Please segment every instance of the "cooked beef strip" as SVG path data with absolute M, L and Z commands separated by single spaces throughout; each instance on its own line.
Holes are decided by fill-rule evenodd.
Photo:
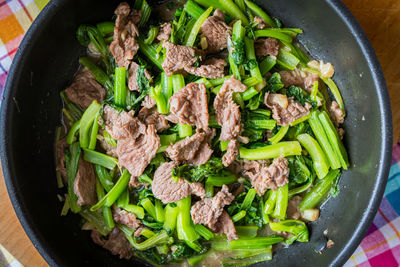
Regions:
M 344 122 L 344 116 L 343 112 L 340 108 L 337 102 L 333 100 L 329 108 L 330 116 L 336 128 L 340 127 L 338 126 Z
M 166 48 L 166 54 L 165 59 L 162 64 L 162 67 L 167 75 L 168 76 L 179 73 L 184 73 L 187 69 L 195 64 L 198 60 L 195 56 L 199 56 L 196 49 L 189 47 L 178 45 L 173 44 L 167 41 L 163 43 L 163 47 Z
M 299 208 L 299 204 L 301 203 L 302 199 L 302 197 L 297 195 L 297 196 L 292 197 L 288 202 L 287 211 L 287 218 L 292 219 L 299 220 L 301 217 L 301 212 Z
M 128 86 L 129 90 L 134 91 L 140 91 L 140 89 L 137 83 L 137 74 L 139 66 L 138 64 L 132 61 L 129 68 Z M 150 80 L 151 78 L 151 77 L 150 73 L 146 70 L 144 70 L 144 73 L 147 80 Z
M 219 9 L 216 9 L 213 15 L 207 18 L 204 22 L 201 27 L 201 31 L 202 35 L 206 38 L 207 42 L 207 46 L 206 53 L 217 53 L 223 49 L 227 48 L 227 38 L 231 35 L 232 29 L 225 22 L 225 13 L 220 11 Z
M 238 92 L 243 92 L 248 88 L 233 76 L 225 81 L 220 90 L 214 101 L 214 107 L 216 114 L 216 119 L 218 123 L 222 126 L 220 140 L 223 141 L 228 141 L 237 137 L 240 133 L 242 129 L 241 124 L 241 118 L 239 106 L 233 101 L 232 97 L 233 93 Z
M 210 58 L 201 63 L 202 64 L 198 67 L 189 67 L 186 71 L 197 76 L 204 77 L 209 79 L 213 79 L 222 78 L 224 75 L 224 68 L 227 64 L 225 60 L 224 59 Z
M 239 106 L 234 102 L 232 97 L 233 93 L 238 92 L 243 92 L 248 88 L 233 76 L 225 81 L 220 90 L 214 101 L 214 107 L 216 114 L 216 119 L 218 124 L 222 126 L 221 133 L 219 140 L 224 141 L 236 140 L 239 136 L 242 130 L 241 117 Z M 223 163 L 225 167 L 229 166 L 233 162 L 235 154 L 239 153 L 238 152 L 238 145 L 235 143 L 230 143 L 229 150 L 227 155 L 223 157 Z
M 202 129 L 207 130 L 209 125 L 209 116 L 207 102 L 207 93 L 206 88 L 204 84 L 194 83 L 190 83 L 185 87 L 181 89 L 172 96 L 169 101 L 170 105 L 170 113 L 167 119 L 172 122 L 178 124 L 187 124 L 192 126 L 196 126 L 198 129 Z
M 164 60 L 162 64 L 162 67 L 167 75 L 168 76 L 175 74 L 181 74 L 190 73 L 199 76 L 212 79 L 218 78 L 222 78 L 224 75 L 224 67 L 227 63 L 221 59 L 211 59 L 206 61 L 199 67 L 194 67 L 195 63 L 202 60 L 202 52 L 194 48 L 173 44 L 166 41 L 163 43 L 163 47 L 166 48 L 166 55 Z
M 64 182 L 67 183 L 68 180 L 67 175 L 65 157 L 65 150 L 68 146 L 68 145 L 65 138 L 58 140 L 58 142 L 56 148 L 56 161 L 57 159 L 56 166 L 56 170 L 59 171 Z
M 104 106 L 104 115 L 103 117 L 105 121 L 106 129 L 114 139 L 118 140 L 117 145 L 116 154 L 118 155 L 119 165 L 126 168 L 134 178 L 141 175 L 146 167 L 155 156 L 160 144 L 160 139 L 156 133 L 156 129 L 154 125 L 146 125 L 133 115 L 133 112 L 127 112 L 123 111 L 119 114 L 114 109 L 109 106 Z
M 284 70 L 279 72 L 280 76 L 281 76 L 281 80 L 285 87 L 288 87 L 292 85 L 300 87 L 307 91 L 309 93 L 311 93 L 311 90 L 313 85 L 316 80 L 317 82 L 319 78 L 317 74 L 307 73 L 304 72 L 299 70 L 294 70 L 292 71 L 288 70 Z
M 215 234 L 224 234 L 226 235 L 228 240 L 231 241 L 237 239 L 238 239 L 238 235 L 237 235 L 235 227 L 233 222 L 228 213 L 224 210 L 223 211 L 217 222 Z
M 276 120 L 278 125 L 285 126 L 290 125 L 294 121 L 300 118 L 308 115 L 312 106 L 307 102 L 304 107 L 296 101 L 291 97 L 287 98 L 286 95 L 278 94 L 274 94 L 266 93 L 264 98 L 264 102 L 266 106 L 272 110 L 272 117 Z
M 203 198 L 205 194 L 205 190 L 200 182 L 190 183 L 183 179 L 179 179 L 178 183 L 175 183 L 171 178 L 172 170 L 178 165 L 174 162 L 168 162 L 162 164 L 155 172 L 152 184 L 152 191 L 155 197 L 161 200 L 164 204 L 178 201 L 192 194 L 197 196 Z
M 226 152 L 223 156 L 222 159 L 224 166 L 228 166 L 233 162 L 235 161 L 239 154 L 239 143 L 237 139 L 231 139 L 228 144 Z
M 94 170 L 92 165 L 81 157 L 80 156 L 78 164 L 78 168 L 76 177 L 74 181 L 74 192 L 78 198 L 77 204 L 80 206 L 87 205 L 93 205 L 97 202 L 96 187 L 96 178 Z
M 156 38 L 159 41 L 168 41 L 170 37 L 172 31 L 172 27 L 171 23 L 168 22 L 163 24 L 160 27 L 160 29 Z
M 95 100 L 99 103 L 103 101 L 106 95 L 106 90 L 97 82 L 93 76 L 90 71 L 85 71 L 78 73 L 74 79 L 73 83 L 64 91 L 69 100 L 85 109 Z
M 263 29 L 267 27 L 267 26 L 264 22 L 261 17 L 255 16 L 254 17 L 253 21 L 257 23 L 257 29 Z
M 117 228 L 114 228 L 110 234 L 108 239 L 107 239 L 100 234 L 97 230 L 92 230 L 91 235 L 92 240 L 98 245 L 108 250 L 114 255 L 118 255 L 122 259 L 130 259 L 133 255 L 133 249 L 129 242 L 125 237 L 124 233 Z
M 123 224 L 133 229 L 137 229 L 141 226 L 141 222 L 140 220 L 136 218 L 135 214 L 127 212 L 127 211 L 119 209 L 119 208 L 114 205 L 113 208 L 113 217 L 114 221 L 118 223 Z
M 262 160 L 261 161 L 249 160 L 251 161 L 245 160 L 241 161 L 242 174 L 250 181 L 252 185 L 257 191 L 258 195 L 263 196 L 267 189 L 271 189 L 275 190 L 279 187 L 286 185 L 288 182 L 289 173 L 288 162 L 286 158 L 281 157 L 277 158 L 268 166 L 266 161 Z
M 206 132 L 198 132 L 193 135 L 182 140 L 176 143 L 169 146 L 165 151 L 167 156 L 179 164 L 187 164 L 197 166 L 201 165 L 207 162 L 210 158 L 213 152 L 211 148 L 210 143 L 212 139 L 215 135 L 215 128 Z
M 139 49 L 139 45 L 134 37 L 139 36 L 139 31 L 136 25 L 138 22 L 138 17 L 140 20 L 140 14 L 137 10 L 131 9 L 128 3 L 122 1 L 119 5 L 114 12 L 117 16 L 114 29 L 113 41 L 109 47 L 112 54 L 118 66 L 128 68 L 130 62 L 133 58 Z
M 232 202 L 235 197 L 229 192 L 229 188 L 225 185 L 223 185 L 221 190 L 213 197 L 209 198 L 205 198 L 202 200 L 196 202 L 191 208 L 191 216 L 194 224 L 202 224 L 208 226 L 211 230 L 215 231 L 217 228 L 217 223 L 219 218 L 224 210 L 224 206 L 228 205 Z
M 150 124 L 154 125 L 157 131 L 160 132 L 169 128 L 170 126 L 166 118 L 166 115 L 157 112 L 157 108 L 153 107 L 149 109 L 145 107 L 142 107 L 138 114 L 138 117 L 141 121 L 147 125 L 151 125 Z
M 258 38 L 255 43 L 255 50 L 256 56 L 265 56 L 269 55 L 277 57 L 276 56 L 278 55 L 279 51 L 279 43 L 277 39 L 273 38 Z
M 150 95 L 146 95 L 142 102 L 141 101 L 141 106 L 146 107 L 144 108 L 150 109 L 156 106 L 156 102 Z

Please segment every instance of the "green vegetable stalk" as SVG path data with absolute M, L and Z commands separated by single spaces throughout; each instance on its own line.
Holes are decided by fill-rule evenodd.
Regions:
M 87 108 L 82 117 L 80 121 L 79 132 L 79 138 L 80 146 L 83 148 L 87 148 L 89 147 L 90 139 L 90 135 L 89 133 L 94 123 L 98 124 L 98 122 L 94 120 L 97 118 L 101 108 L 101 106 L 97 101 L 93 101 L 91 105 Z
M 205 11 L 204 11 L 202 15 L 197 19 L 193 26 L 191 30 L 191 32 L 186 41 L 184 45 L 189 47 L 193 46 L 197 36 L 198 32 L 199 32 L 202 25 L 207 18 L 211 13 L 213 9 L 214 8 L 210 7 Z
M 327 193 L 328 193 L 332 186 L 338 178 L 339 177 L 341 173 L 339 169 L 335 169 L 337 170 L 331 170 L 325 178 L 314 185 L 314 187 L 308 192 L 307 192 L 299 206 L 300 210 L 304 210 L 313 208 L 317 206 L 323 199 Z
M 72 212 L 77 213 L 81 210 L 80 206 L 78 206 L 77 201 L 78 199 L 74 192 L 74 182 L 77 174 L 78 168 L 78 164 L 80 156 L 81 150 L 79 144 L 80 143 L 73 143 L 69 148 L 65 155 L 66 161 L 66 166 L 68 181 L 68 198 L 69 206 Z
M 287 184 L 284 186 L 280 187 L 276 190 L 277 194 L 276 199 L 274 212 L 271 215 L 272 217 L 277 218 L 282 220 L 285 219 L 286 215 L 286 212 L 288 204 L 288 186 Z
M 98 201 L 98 203 L 91 207 L 90 211 L 96 211 L 101 208 L 105 206 L 106 207 L 111 207 L 112 205 L 118 198 L 127 187 L 131 176 L 127 170 L 124 170 L 124 171 L 121 176 L 117 182 L 113 187 L 103 198 Z
M 270 159 L 280 157 L 284 157 L 294 155 L 300 155 L 302 150 L 299 142 L 295 141 L 286 141 L 275 144 L 266 146 L 254 149 L 248 149 L 240 146 L 240 157 L 244 159 L 253 160 L 266 159 Z
M 320 121 L 318 117 L 318 111 L 313 111 L 311 115 L 310 119 L 308 120 L 312 130 L 318 141 L 325 153 L 330 163 L 330 165 L 333 169 L 337 169 L 341 167 L 341 163 L 339 158 L 337 154 L 336 154 Z
M 199 236 L 196 232 L 193 226 L 190 215 L 191 201 L 191 197 L 189 196 L 177 202 L 178 208 L 179 208 L 179 212 L 176 225 L 177 229 L 178 238 L 185 241 L 189 242 L 193 242 L 197 240 Z
M 163 228 L 169 232 L 170 233 L 175 230 L 177 218 L 179 211 L 178 206 L 177 208 L 176 204 L 168 204 L 165 209 L 165 219 Z
M 317 141 L 308 134 L 302 134 L 297 137 L 299 141 L 305 148 L 311 156 L 313 160 L 314 166 L 314 168 L 319 179 L 322 179 L 328 174 L 330 166 L 325 154 L 320 146 Z
M 128 90 L 127 92 L 126 81 L 126 71 L 125 67 L 117 67 L 115 70 L 115 85 L 114 100 L 114 104 L 119 107 L 124 108 L 126 107 L 126 101 Z
M 115 158 L 105 154 L 98 152 L 94 150 L 86 149 L 84 149 L 84 159 L 89 162 L 95 164 L 99 165 L 111 170 L 114 169 L 118 162 L 119 161 Z
M 307 227 L 304 222 L 297 220 L 284 220 L 286 221 L 282 221 L 275 223 L 271 222 L 269 225 L 272 230 L 275 231 L 281 231 L 288 232 L 294 234 L 287 241 L 286 239 L 286 244 L 291 244 L 295 241 L 304 242 L 308 242 L 309 240 L 309 235 Z
M 113 229 L 115 225 L 114 222 L 112 212 L 110 207 L 103 207 L 102 212 L 104 219 L 106 223 L 110 229 Z M 98 199 L 102 199 L 105 196 L 104 189 L 98 179 L 96 179 L 96 190 Z
M 132 236 L 134 232 L 134 230 L 125 225 L 118 225 L 118 227 L 125 235 L 125 236 L 132 246 L 136 249 L 141 251 L 149 249 L 163 243 L 167 242 L 168 238 L 169 238 L 168 233 L 164 230 L 163 230 L 144 241 L 140 243 L 137 243 L 135 239 Z
M 247 0 L 245 0 L 245 2 L 247 6 L 255 15 L 259 17 L 270 26 L 274 28 L 277 28 L 277 26 L 274 20 L 265 12 L 257 5 L 251 1 Z

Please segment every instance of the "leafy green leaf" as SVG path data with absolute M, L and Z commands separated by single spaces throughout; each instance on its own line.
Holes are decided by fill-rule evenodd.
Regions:
M 290 86 L 287 90 L 286 94 L 288 97 L 292 97 L 302 105 L 304 106 L 307 102 L 311 104 L 314 107 L 318 106 L 317 105 L 317 103 L 311 100 L 310 96 L 301 88 L 296 86 Z
M 205 163 L 199 166 L 182 165 L 177 167 L 173 169 L 172 173 L 172 177 L 177 179 L 181 178 L 193 182 L 201 182 L 210 175 L 214 175 L 219 173 L 224 168 L 222 163 L 222 159 L 213 157 Z
M 289 164 L 290 173 L 289 176 L 290 181 L 295 183 L 297 184 L 301 184 L 305 182 L 310 178 L 312 173 L 310 171 L 306 163 L 306 158 L 302 156 L 295 156 L 291 157 L 287 157 Z
M 232 41 L 232 45 L 230 49 L 231 49 L 232 53 L 231 54 L 234 61 L 237 65 L 241 64 L 245 61 L 246 57 L 245 52 L 245 48 L 244 41 L 239 39 L 239 40 Z
M 276 72 L 271 75 L 271 77 L 267 80 L 266 91 L 267 91 L 271 93 L 275 93 L 279 90 L 283 88 L 284 88 L 284 84 L 282 83 L 280 74 L 277 72 Z

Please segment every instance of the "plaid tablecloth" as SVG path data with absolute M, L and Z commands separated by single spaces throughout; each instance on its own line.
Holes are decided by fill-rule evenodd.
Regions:
M 361 266 L 365 267 L 369 266 L 396 267 L 400 266 L 400 143 L 393 148 L 392 165 L 387 186 L 384 197 L 377 214 L 370 229 L 358 248 L 345 265 L 346 266 Z M 2 95 L 8 71 L 10 67 L 12 60 L 25 33 L 42 8 L 50 1 L 48 0 L 0 0 L 0 96 Z M 2 260 L 5 258 L 10 267 L 15 260 L 7 254 L 7 257 L 1 257 L 0 267 L 8 265 Z

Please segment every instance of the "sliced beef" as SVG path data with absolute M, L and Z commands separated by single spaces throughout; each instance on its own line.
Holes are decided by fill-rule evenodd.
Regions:
M 225 81 L 220 90 L 214 101 L 214 107 L 216 114 L 216 119 L 218 123 L 222 126 L 220 140 L 223 141 L 228 141 L 237 137 L 240 133 L 242 129 L 241 124 L 241 116 L 239 106 L 234 102 L 232 97 L 233 93 L 238 92 L 243 92 L 248 88 L 233 76 Z
M 128 113 L 124 111 L 118 114 L 114 109 L 107 105 L 104 109 L 104 114 L 103 116 L 107 130 L 113 138 L 117 140 L 117 145 L 116 154 L 118 155 L 119 165 L 126 168 L 132 176 L 137 177 L 141 175 L 146 167 L 155 156 L 160 144 L 160 140 L 157 134 L 155 126 L 151 124 L 147 126 L 134 116 L 132 111 Z
M 265 56 L 269 55 L 277 57 L 276 56 L 278 55 L 279 51 L 279 43 L 277 39 L 273 38 L 258 38 L 255 43 L 255 50 L 256 56 Z
M 217 224 L 219 219 L 221 215 L 224 210 L 224 206 L 228 205 L 232 202 L 235 197 L 229 192 L 229 188 L 225 185 L 223 185 L 221 190 L 213 197 L 209 198 L 205 198 L 202 200 L 196 202 L 191 208 L 191 216 L 194 224 L 202 224 L 208 226 L 211 230 L 215 231 L 217 228 Z
M 87 205 L 93 205 L 97 202 L 96 187 L 96 178 L 94 170 L 92 165 L 81 157 L 78 163 L 78 168 L 76 177 L 74 181 L 74 192 L 78 198 L 77 204 L 80 206 Z
M 162 67 L 168 76 L 179 73 L 183 73 L 198 62 L 198 58 L 197 50 L 191 47 L 176 45 L 169 42 L 164 42 L 162 47 L 166 48 L 166 54 L 165 59 L 162 64 Z
M 215 233 L 218 234 L 224 234 L 226 235 L 228 240 L 231 241 L 237 239 L 238 239 L 238 235 L 237 235 L 235 227 L 233 222 L 231 218 L 228 213 L 224 210 L 218 220 Z
M 179 164 L 187 164 L 197 166 L 201 165 L 207 162 L 210 158 L 213 152 L 211 148 L 210 143 L 212 139 L 215 135 L 215 129 L 204 132 L 198 132 L 193 135 L 182 140 L 168 147 L 165 152 L 168 157 L 173 160 Z
M 264 98 L 264 102 L 268 108 L 272 109 L 272 117 L 276 120 L 278 125 L 285 126 L 290 125 L 294 121 L 300 118 L 308 115 L 312 106 L 308 102 L 303 106 L 291 97 L 287 98 L 286 95 L 278 94 L 274 94 L 266 93 Z
M 207 18 L 204 22 L 201 27 L 201 31 L 202 35 L 206 38 L 207 42 L 207 46 L 206 53 L 216 53 L 223 49 L 227 48 L 227 38 L 231 35 L 232 29 L 225 22 L 225 13 L 220 11 L 219 9 L 216 9 L 213 15 Z
M 302 199 L 302 197 L 300 196 L 295 196 L 288 201 L 287 212 L 287 218 L 292 219 L 299 220 L 301 217 L 301 212 L 299 208 L 299 204 L 301 203 Z
M 247 178 L 260 196 L 264 195 L 267 189 L 271 189 L 275 190 L 279 187 L 286 185 L 288 182 L 289 173 L 288 162 L 286 158 L 281 157 L 277 158 L 268 166 L 266 161 L 243 161 L 242 164 L 243 176 Z
M 67 183 L 67 175 L 65 157 L 65 150 L 68 146 L 68 145 L 65 138 L 64 138 L 60 140 L 59 140 L 56 147 L 56 169 L 59 173 L 60 172 L 62 178 L 65 183 Z
M 138 64 L 132 61 L 129 68 L 128 86 L 129 90 L 134 91 L 140 91 L 140 89 L 137 82 L 137 74 L 139 66 Z M 148 80 L 152 79 L 150 73 L 146 70 L 144 70 L 145 78 Z
M 224 68 L 227 64 L 225 60 L 221 59 L 214 58 L 210 58 L 202 63 L 199 67 L 189 67 L 186 71 L 197 76 L 204 77 L 209 79 L 213 79 L 222 78 L 224 75 Z
M 170 126 L 166 118 L 166 115 L 157 112 L 157 108 L 153 107 L 149 109 L 145 107 L 142 107 L 138 114 L 138 117 L 141 121 L 147 125 L 151 125 L 150 124 L 154 125 L 157 131 L 160 132 L 169 128 Z
M 141 106 L 146 107 L 144 108 L 150 109 L 156 106 L 156 102 L 150 95 L 146 95 L 142 102 L 141 101 Z
M 224 75 L 224 67 L 227 63 L 221 59 L 211 59 L 207 61 L 203 64 L 198 67 L 194 66 L 200 63 L 202 59 L 202 55 L 201 51 L 191 47 L 176 45 L 166 41 L 162 44 L 166 49 L 166 55 L 164 60 L 162 66 L 165 72 L 169 76 L 175 74 L 179 74 L 190 73 L 199 76 L 212 79 L 217 78 L 222 78 Z
M 118 255 L 122 259 L 130 259 L 133 255 L 133 251 L 132 247 L 129 242 L 125 237 L 124 233 L 120 230 L 118 228 L 114 228 L 110 234 L 108 239 L 107 239 L 100 234 L 97 230 L 93 230 L 91 233 L 91 237 L 94 242 L 95 243 L 100 246 L 108 250 L 114 255 Z
M 178 165 L 174 162 L 168 162 L 164 163 L 156 170 L 152 184 L 152 191 L 155 197 L 161 200 L 164 204 L 178 201 L 192 194 L 202 198 L 205 196 L 205 190 L 201 183 L 190 183 L 182 178 L 176 183 L 172 180 L 171 176 L 172 170 Z
M 231 139 L 228 144 L 226 153 L 223 155 L 222 160 L 224 166 L 228 166 L 237 159 L 237 158 L 239 154 L 239 143 L 237 139 Z
M 90 71 L 83 71 L 76 75 L 73 82 L 65 91 L 65 93 L 69 100 L 85 109 L 95 100 L 100 103 L 105 99 L 106 93 L 105 89 L 97 82 L 93 76 Z
M 167 22 L 168 23 L 165 23 L 160 26 L 160 30 L 156 38 L 159 41 L 168 41 L 170 37 L 172 31 L 172 27 L 171 23 Z
M 342 124 L 344 121 L 344 116 L 343 112 L 340 108 L 337 102 L 333 100 L 329 108 L 330 116 L 336 127 L 338 128 L 340 124 Z
M 113 209 L 113 217 L 114 221 L 118 223 L 123 224 L 133 229 L 137 229 L 141 226 L 141 222 L 140 220 L 136 218 L 135 214 L 127 212 L 127 211 L 119 209 L 118 207 L 114 206 Z
M 253 21 L 257 23 L 257 29 L 263 29 L 267 27 L 267 26 L 264 22 L 261 17 L 256 16 L 255 15 L 253 20 L 255 20 Z
M 204 84 L 194 83 L 190 83 L 185 87 L 181 89 L 172 96 L 169 101 L 170 105 L 170 115 L 166 118 L 174 123 L 187 124 L 192 126 L 196 126 L 199 130 L 200 129 L 208 130 L 209 116 L 207 102 L 207 93 L 206 88 Z
M 140 16 L 135 9 L 131 10 L 129 4 L 125 2 L 121 2 L 114 12 L 117 16 L 114 29 L 113 41 L 110 45 L 110 50 L 118 66 L 128 68 L 130 62 L 133 58 L 139 49 L 139 45 L 134 37 L 139 36 L 139 31 L 136 25 Z
M 239 106 L 234 102 L 232 97 L 234 92 L 243 92 L 248 88 L 233 76 L 225 81 L 220 90 L 214 101 L 214 107 L 216 114 L 216 119 L 218 124 L 222 126 L 220 138 L 218 138 L 222 141 L 238 140 L 237 139 L 242 131 L 241 116 Z M 237 143 L 229 143 L 229 149 L 226 156 L 223 157 L 224 166 L 229 166 L 233 161 L 238 152 L 238 147 Z
M 294 70 L 292 71 L 288 70 L 284 70 L 279 72 L 280 76 L 281 76 L 281 80 L 285 87 L 288 87 L 292 85 L 300 87 L 307 91 L 309 93 L 311 93 L 311 90 L 315 81 L 318 81 L 319 78 L 317 74 L 307 73 L 304 72 L 299 70 Z

